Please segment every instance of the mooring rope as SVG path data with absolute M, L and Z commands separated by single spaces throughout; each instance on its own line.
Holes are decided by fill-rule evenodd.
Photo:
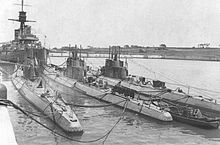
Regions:
M 42 116 L 42 114 L 37 112 L 29 111 L 26 110 L 26 112 L 33 116 L 39 117 L 42 118 L 49 118 L 49 116 L 43 114 Z M 51 112 L 51 114 L 52 114 L 52 113 Z
M 74 88 L 78 89 L 79 92 L 85 94 L 87 93 L 81 89 L 77 87 L 76 88 L 76 83 L 78 82 L 74 82 L 73 86 L 72 84 L 73 88 Z M 52 88 L 52 86 L 43 78 L 45 83 Z M 62 91 L 63 94 L 69 95 L 73 95 L 73 94 L 65 92 Z M 67 80 L 65 80 L 60 77 L 59 78 L 59 79 L 64 81 L 65 82 L 69 81 L 66 79 Z M 57 76 L 55 79 L 53 79 L 54 82 L 56 78 L 57 80 Z M 59 82 L 57 81 L 57 83 L 61 83 Z M 70 88 L 72 87 L 66 86 Z M 69 82 L 67 83 L 71 84 Z M 52 79 L 51 77 L 50 79 Z
M 47 108 L 55 103 L 59 97 L 58 95 L 55 99 L 56 100 L 52 100 L 54 101 L 49 103 L 48 104 L 45 108 L 44 107 L 43 114 Z
M 128 102 L 128 100 L 126 100 L 125 104 L 124 102 L 123 108 L 124 108 L 120 118 L 118 120 L 114 125 L 109 131 L 106 135 L 104 140 L 102 144 L 103 145 L 104 145 L 106 141 L 110 134 L 119 122 L 124 118 L 125 112 L 127 108 Z
M 118 120 L 108 132 L 102 136 L 96 139 L 90 140 L 81 140 L 73 139 L 67 136 L 53 130 L 48 127 L 28 114 L 28 113 L 18 106 L 11 101 L 9 100 L 0 99 L 0 104 L 2 105 L 11 106 L 20 111 L 25 115 L 36 122 L 38 124 L 50 131 L 62 137 L 75 142 L 84 143 L 89 143 L 96 142 L 104 138 L 104 140 L 102 144 L 104 145 L 105 142 L 110 134 L 116 126 L 123 118 L 124 117 L 127 106 L 127 102 L 126 100 L 123 106 L 124 108 L 120 118 Z
M 96 95 L 96 96 L 98 99 L 99 97 L 98 102 L 100 98 L 102 98 L 109 94 L 111 94 L 111 92 L 109 93 L 108 91 L 107 93 L 98 95 Z M 73 96 L 73 94 L 67 92 L 61 91 L 63 92 L 59 91 L 62 95 L 63 94 Z M 86 96 L 92 96 L 84 92 L 80 92 L 83 93 L 85 93 L 81 96 L 79 97 L 89 98 Z M 45 83 L 51 88 L 53 87 L 45 80 L 44 79 L 44 83 Z
M 63 102 L 67 105 L 71 105 L 72 106 L 79 107 L 94 108 L 107 107 L 120 104 L 121 103 L 127 100 L 128 99 L 126 99 L 115 103 L 113 103 L 102 105 L 85 105 L 73 103 L 67 103 L 64 99 Z M 98 95 L 95 97 L 100 99 L 98 100 L 102 100 L 102 97 L 103 99 L 106 95 L 111 94 L 113 93 L 106 93 L 104 94 Z M 69 93 L 64 92 L 61 92 L 67 95 L 74 95 Z M 47 81 L 44 82 L 51 87 Z M 86 92 L 85 95 L 88 95 Z M 74 86 L 75 88 L 75 85 Z
M 30 65 L 20 64 L 22 63 L 16 63 L 8 61 L 4 61 L 0 60 L 0 63 L 3 63 L 17 65 L 26 67 L 30 67 Z
M 66 105 L 71 105 L 72 106 L 79 107 L 92 108 L 96 108 L 107 107 L 117 105 L 121 103 L 126 101 L 126 99 L 115 103 L 111 103 L 102 105 L 80 105 L 82 104 L 69 103 L 65 102 Z
M 66 59 L 62 64 L 58 65 L 57 65 L 50 63 L 51 64 L 55 66 L 59 66 L 57 67 L 62 66 L 65 64 L 66 64 Z
M 173 85 L 182 86 L 189 89 L 189 88 L 194 90 L 195 92 L 199 93 L 204 96 L 210 98 L 208 99 L 212 99 L 212 95 L 206 92 L 216 93 L 220 94 L 220 93 L 219 91 L 215 91 L 201 88 L 191 86 L 187 85 L 186 85 L 183 83 L 177 80 L 172 79 L 168 77 L 165 76 L 167 75 L 160 73 L 158 74 L 160 74 L 166 78 L 174 82 L 178 82 L 176 84 L 168 82 L 164 82 L 171 85 Z M 132 61 L 139 65 L 143 67 L 149 71 L 150 70 L 152 72 L 157 73 L 149 69 L 144 66 L 139 64 L 140 63 L 136 63 L 135 61 Z M 146 87 L 144 86 L 138 85 L 138 86 L 142 87 Z M 80 90 L 77 86 L 76 88 Z M 137 84 L 132 84 L 135 85 Z M 148 79 L 150 79 L 149 77 Z M 152 78 L 151 80 L 153 80 Z
M 73 139 L 69 137 L 58 132 L 56 132 L 48 127 L 31 116 L 31 115 L 41 117 L 43 117 L 41 116 L 37 115 L 33 113 L 28 114 L 28 113 L 29 112 L 25 111 L 18 106 L 12 102 L 8 100 L 0 100 L 0 104 L 7 105 L 11 106 L 20 111 L 25 115 L 29 117 L 29 118 L 33 120 L 40 125 L 50 131 L 53 132 L 53 133 L 58 135 L 69 140 L 82 143 L 89 143 L 96 142 L 104 138 L 104 140 L 102 144 L 104 145 L 105 142 L 110 134 L 116 126 L 124 116 L 126 108 L 127 108 L 127 104 L 125 107 L 125 103 L 126 105 L 128 100 L 124 100 L 120 102 L 115 103 L 117 104 L 120 103 L 125 102 L 124 107 L 123 113 L 122 114 L 122 118 L 121 116 L 118 120 L 108 132 L 102 136 L 96 139 L 92 140 L 86 140 L 88 141 L 84 140 L 85 141 Z M 94 106 L 97 107 L 103 107 L 115 105 L 112 102 L 112 104 L 108 104 L 100 106 Z M 16 81 L 21 84 L 21 83 L 16 80 L 14 81 Z M 28 89 L 30 88 L 25 87 Z M 42 116 L 45 117 L 46 117 L 48 116 Z M 92 106 L 87 106 L 90 107 Z M 6 74 L 8 74 L 7 72 Z M 25 84 L 24 82 L 23 84 Z M 104 95 L 106 95 L 105 93 Z
M 81 107 L 94 108 L 107 107 L 119 104 L 127 100 L 123 100 L 115 103 L 113 103 L 102 105 L 84 105 L 72 103 L 63 102 L 67 105 L 71 105 L 77 107 Z M 50 103 L 45 107 L 43 112 L 51 105 L 56 102 L 56 101 L 58 98 L 58 97 L 53 101 L 55 102 Z M 98 96 L 96 97 L 101 97 L 101 98 L 109 94 L 112 94 L 110 93 L 106 93 Z M 22 84 L 22 83 L 21 83 L 15 79 L 14 79 L 18 84 Z M 41 93 L 38 93 L 34 92 L 38 95 L 41 95 Z M 30 89 L 26 86 L 23 86 L 27 89 Z M 46 81 L 44 82 L 48 84 Z M 23 83 L 23 85 L 24 84 L 26 83 Z

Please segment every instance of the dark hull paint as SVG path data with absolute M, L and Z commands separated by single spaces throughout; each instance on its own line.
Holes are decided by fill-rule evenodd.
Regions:
M 202 128 L 209 129 L 218 129 L 219 125 L 219 121 L 207 121 L 199 119 L 197 119 L 186 117 L 181 116 L 175 113 L 170 112 L 174 120 L 180 122 L 188 124 Z
M 165 100 L 173 101 L 177 103 L 179 103 L 183 105 L 187 105 L 192 106 L 198 108 L 207 112 L 210 112 L 216 116 L 220 117 L 220 104 L 208 101 L 206 101 L 203 99 L 202 98 L 188 97 L 184 94 L 173 92 L 167 92 L 165 93 L 160 95 L 160 98 L 167 99 Z M 134 84 L 130 83 L 127 81 L 121 81 L 121 80 L 102 76 L 103 79 L 107 81 L 109 85 L 114 86 L 121 82 L 121 86 L 128 88 L 135 91 L 140 92 L 140 93 L 135 94 L 141 99 L 147 99 L 153 95 L 157 96 L 159 92 L 163 91 L 163 90 L 155 88 L 154 88 L 151 86 L 141 86 Z

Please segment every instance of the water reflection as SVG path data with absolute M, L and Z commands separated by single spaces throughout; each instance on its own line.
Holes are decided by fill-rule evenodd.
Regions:
M 12 75 L 14 71 L 15 65 L 11 64 L 0 63 L 0 67 L 2 67 L 0 69 L 4 71 L 1 72 L 2 76 L 2 81 L 9 81 L 10 79 L 10 75 Z
M 153 119 L 149 117 L 145 117 L 132 112 L 128 112 L 128 110 L 126 110 L 125 116 L 112 132 L 107 140 L 106 144 L 118 144 L 122 145 L 145 144 L 210 144 L 219 144 L 220 140 L 220 129 L 212 130 L 208 130 L 202 129 L 185 124 L 177 122 L 164 122 Z M 83 140 L 92 140 L 101 136 L 109 130 L 121 116 L 123 108 L 114 107 L 114 106 L 102 108 L 90 108 L 74 107 L 72 106 L 80 120 L 83 127 L 85 131 L 82 137 L 78 136 L 70 135 L 65 133 L 50 120 L 43 117 L 34 117 L 38 120 L 52 129 L 58 132 L 66 135 L 74 139 Z M 31 144 L 34 145 L 41 145 L 45 144 L 56 145 L 68 145 L 72 144 L 81 145 L 80 143 L 73 142 L 61 137 L 55 135 L 41 126 L 36 123 L 18 111 L 12 108 L 9 108 L 9 111 L 11 119 L 18 142 L 18 144 L 27 145 Z M 24 109 L 32 112 L 41 114 L 37 110 L 18 94 L 9 80 L 9 78 L 6 74 L 2 76 L 3 82 L 8 88 L 8 95 L 9 99 L 18 104 Z M 100 105 L 104 103 L 89 97 L 81 95 L 74 98 L 67 96 L 69 102 L 73 102 L 77 104 L 92 105 Z M 8 72 L 12 73 L 14 70 L 14 66 L 8 66 L 4 65 L 0 66 Z M 96 145 L 101 144 L 101 140 L 100 142 L 90 143 Z M 155 63 L 159 65 L 159 61 Z

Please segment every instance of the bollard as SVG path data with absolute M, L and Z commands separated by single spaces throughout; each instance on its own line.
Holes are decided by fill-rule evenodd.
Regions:
M 7 99 L 7 89 L 5 85 L 1 83 L 0 84 L 0 99 Z

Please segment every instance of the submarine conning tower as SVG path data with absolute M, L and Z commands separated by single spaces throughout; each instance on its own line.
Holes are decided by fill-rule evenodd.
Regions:
M 120 60 L 121 49 L 120 46 L 111 46 L 113 47 L 109 47 L 109 57 L 110 58 L 106 59 L 105 65 L 102 69 L 101 71 L 103 75 L 103 76 L 108 77 L 119 79 L 122 79 L 123 80 L 127 78 L 128 74 L 128 72 L 127 67 L 124 66 L 124 62 Z
M 86 76 L 86 66 L 84 60 L 81 59 L 81 48 L 82 48 L 80 44 L 80 49 L 79 49 L 76 44 L 75 47 L 70 47 L 69 45 L 69 51 L 71 52 L 69 57 L 67 59 L 67 68 L 64 74 L 66 74 L 64 75 L 70 78 L 77 79 L 75 80 L 81 81 L 85 78 L 83 77 Z

